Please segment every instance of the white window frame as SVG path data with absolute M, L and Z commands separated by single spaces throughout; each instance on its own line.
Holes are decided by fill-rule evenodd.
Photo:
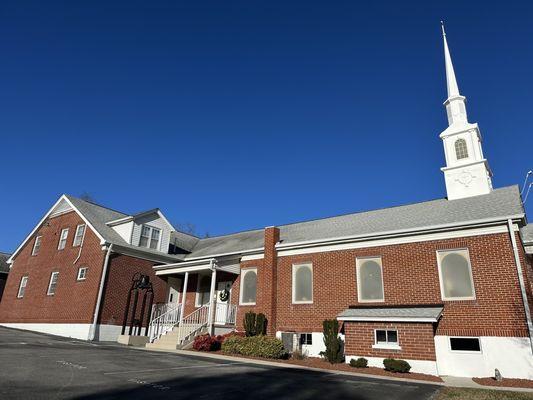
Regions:
M 50 296 L 51 296 L 55 295 L 57 287 L 59 272 L 57 271 L 55 271 L 51 273 L 48 287 L 47 291 L 47 295 Z M 56 279 L 54 291 L 52 294 L 51 289 L 51 287 L 55 276 L 56 278 Z
M 241 274 L 239 300 L 239 304 L 242 305 L 248 306 L 252 305 L 256 305 L 257 299 L 257 282 L 258 278 L 257 273 L 257 268 L 248 268 L 241 270 Z M 243 287 L 244 287 L 243 283 L 245 275 L 250 272 L 255 272 L 256 276 L 256 301 L 254 302 L 243 302 L 242 295 L 243 297 Z
M 437 258 L 438 269 L 439 279 L 441 294 L 441 299 L 444 301 L 455 301 L 476 300 L 476 295 L 475 288 L 472 271 L 472 267 L 468 248 L 458 248 L 456 249 L 447 249 L 437 250 L 436 254 Z M 445 296 L 443 277 L 442 278 L 441 258 L 445 258 L 445 254 L 441 257 L 442 254 L 452 253 L 456 252 L 460 253 L 465 252 L 468 265 L 469 269 L 469 273 L 472 289 L 472 296 L 464 297 L 451 297 L 449 298 Z
M 198 275 L 196 292 L 195 301 L 195 307 L 197 307 L 198 308 L 204 306 L 201 304 L 200 303 L 200 283 L 203 277 L 210 277 L 210 275 L 204 275 L 200 274 Z M 209 303 L 209 302 L 205 304 L 204 305 L 208 305 Z M 209 292 L 210 294 L 210 289 Z
M 305 263 L 297 263 L 292 265 L 292 304 L 313 304 L 314 298 L 314 276 L 313 265 L 310 261 Z M 309 267 L 311 271 L 311 300 L 300 301 L 295 299 L 296 292 L 295 287 L 296 281 L 295 276 L 296 278 L 296 270 L 301 267 Z
M 145 224 L 142 224 L 141 227 L 138 246 L 144 248 L 160 251 L 161 247 L 162 237 L 162 229 Z M 154 230 L 159 231 L 159 237 L 158 244 L 156 249 L 152 249 L 150 246 L 152 239 L 152 235 Z M 147 246 L 141 246 L 141 238 L 143 237 L 142 233 L 144 228 L 148 228 L 149 230 L 149 235 L 148 237 Z
M 63 250 L 67 247 L 66 246 L 68 239 L 69 228 L 63 228 L 61 231 L 57 249 L 59 250 Z M 63 242 L 63 246 L 62 244 Z
M 82 245 L 83 243 L 86 230 L 86 224 L 78 224 L 76 228 L 75 235 L 73 241 L 73 247 L 78 247 Z M 79 232 L 81 228 L 83 228 L 83 232 L 80 236 Z
M 42 235 L 40 235 L 35 237 L 34 246 L 33 246 L 31 255 L 34 256 L 36 256 L 39 252 L 41 247 L 42 241 Z
M 19 288 L 17 294 L 17 298 L 23 298 L 25 294 L 25 291 L 27 287 L 28 279 L 30 277 L 26 276 L 22 276 L 19 284 Z
M 395 328 L 376 328 L 378 329 L 374 329 L 374 343 L 371 348 L 379 349 L 400 350 L 402 350 L 401 349 L 398 330 Z M 386 333 L 386 338 L 387 342 L 385 343 L 378 343 L 377 336 L 377 331 L 385 331 Z M 396 342 L 389 342 L 388 339 L 388 331 L 392 331 L 396 332 L 396 336 L 397 340 Z
M 385 302 L 384 278 L 382 260 L 381 256 L 370 256 L 366 257 L 356 257 L 356 270 L 357 288 L 358 302 L 363 303 L 381 303 Z M 362 299 L 361 296 L 362 291 L 361 290 L 361 283 L 362 281 L 360 277 L 360 266 L 366 261 L 373 261 L 377 262 L 380 267 L 381 271 L 381 278 L 382 292 L 383 296 L 382 299 Z
M 313 336 L 312 332 L 305 332 L 299 334 L 299 343 L 297 343 L 303 347 L 301 348 L 305 347 L 309 347 L 313 346 Z M 305 343 L 301 343 L 302 339 L 302 335 L 309 335 L 311 339 L 311 344 Z
M 87 273 L 88 269 L 88 267 L 80 267 L 78 270 L 77 281 L 82 281 L 86 280 Z M 83 272 L 83 276 L 81 276 L 82 274 L 82 270 Z
M 466 354 L 482 354 L 483 352 L 483 348 L 482 343 L 480 337 L 457 336 L 450 336 L 448 339 L 448 343 L 449 351 L 453 353 Z M 451 340 L 452 338 L 459 339 L 477 339 L 479 344 L 480 349 L 479 351 L 465 350 L 453 350 L 451 346 Z

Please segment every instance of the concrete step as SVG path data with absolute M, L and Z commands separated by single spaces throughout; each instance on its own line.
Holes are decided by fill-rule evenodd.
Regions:
M 169 343 L 161 343 L 155 342 L 153 343 L 148 343 L 146 344 L 146 348 L 151 349 L 170 350 L 174 350 L 178 349 L 178 347 L 176 343 L 173 344 Z

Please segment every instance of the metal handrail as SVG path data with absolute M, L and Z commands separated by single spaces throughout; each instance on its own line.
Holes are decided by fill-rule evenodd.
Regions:
M 159 304 L 154 304 L 152 308 L 152 320 L 149 327 L 149 340 L 152 342 L 174 328 L 179 322 L 181 313 L 181 303 L 161 303 Z
M 202 329 L 207 325 L 208 321 L 209 309 L 209 305 L 203 305 L 188 315 L 184 317 L 181 323 L 178 328 L 178 342 L 180 344 L 194 336 Z

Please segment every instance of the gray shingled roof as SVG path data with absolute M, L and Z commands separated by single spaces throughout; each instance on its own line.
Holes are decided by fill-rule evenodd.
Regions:
M 525 244 L 533 244 L 533 223 L 531 223 L 521 228 L 520 232 L 522 239 Z
M 407 306 L 405 307 L 365 307 L 351 308 L 344 310 L 341 314 L 337 315 L 339 319 L 350 319 L 352 318 L 360 320 L 369 319 L 367 320 L 390 319 L 396 319 L 400 320 L 405 319 L 431 319 L 438 320 L 443 310 L 443 306 L 411 307 Z
M 404 230 L 417 230 L 444 225 L 458 225 L 481 220 L 525 215 L 517 185 L 494 190 L 489 194 L 454 200 L 440 199 L 418 203 L 315 220 L 279 226 L 281 243 L 287 244 L 305 241 L 322 240 L 348 236 L 363 235 L 371 236 L 383 233 Z M 201 257 L 227 253 L 239 252 L 263 247 L 263 229 L 198 240 L 192 252 L 185 258 Z
M 65 195 L 79 211 L 89 222 L 99 234 L 103 237 L 106 242 L 128 249 L 138 252 L 150 254 L 159 258 L 163 257 L 169 261 L 178 261 L 182 259 L 182 257 L 167 254 L 157 251 L 132 245 L 126 242 L 113 228 L 109 227 L 106 223 L 121 218 L 127 217 L 129 215 L 92 203 L 88 202 L 78 198 L 69 195 Z
M 11 254 L 0 252 L 0 273 L 9 273 L 9 269 L 10 270 L 8 263 L 7 265 L 7 260 L 9 259 L 10 255 Z

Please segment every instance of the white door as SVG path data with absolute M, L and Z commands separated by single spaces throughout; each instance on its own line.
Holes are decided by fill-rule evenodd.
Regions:
M 229 308 L 229 303 L 231 296 L 231 292 L 232 282 L 219 282 L 217 285 L 216 297 L 216 301 L 215 324 L 225 324 L 227 323 Z M 221 299 L 221 295 L 223 292 L 227 291 L 227 298 L 224 300 Z
M 169 277 L 168 282 L 169 290 L 168 292 L 167 303 L 173 303 L 178 304 L 180 300 L 180 292 L 182 284 L 182 282 L 180 278 Z

